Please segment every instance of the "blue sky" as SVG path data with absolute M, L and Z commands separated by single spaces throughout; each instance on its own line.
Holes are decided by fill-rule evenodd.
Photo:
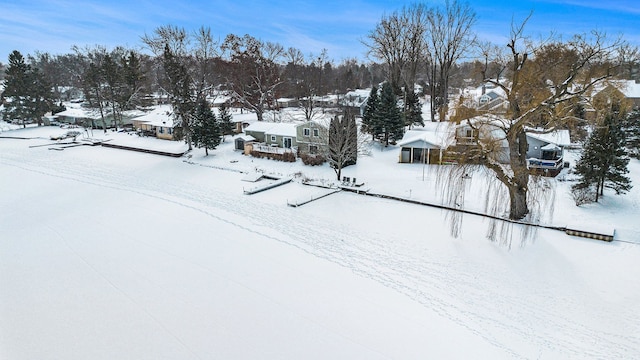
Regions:
M 103 45 L 109 48 L 119 45 L 142 49 L 141 36 L 162 25 L 171 24 L 194 30 L 204 25 L 210 27 L 213 33 L 223 39 L 227 33 L 248 34 L 261 39 L 280 43 L 286 47 L 297 47 L 306 55 L 327 49 L 330 58 L 338 62 L 345 58 L 365 59 L 365 49 L 361 41 L 385 13 L 389 13 L 416 1 L 382 0 L 313 1 L 281 0 L 257 1 L 241 0 L 229 1 L 101 0 L 70 1 L 64 0 L 0 0 L 0 62 L 6 63 L 8 54 L 16 49 L 25 55 L 39 50 L 56 54 L 69 53 L 73 45 L 83 46 Z M 543 35 L 553 31 L 568 35 L 598 29 L 614 36 L 622 32 L 630 43 L 640 46 L 640 0 L 544 0 L 540 1 L 526 0 L 468 1 L 478 16 L 475 30 L 481 39 L 502 43 L 508 34 L 512 20 L 521 21 L 533 10 L 534 14 L 526 29 L 531 35 Z M 443 1 L 426 1 L 427 4 L 437 4 Z

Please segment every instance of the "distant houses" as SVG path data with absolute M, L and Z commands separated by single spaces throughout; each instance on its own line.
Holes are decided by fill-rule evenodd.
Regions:
M 407 131 L 398 145 L 400 148 L 399 163 L 444 164 L 473 161 L 474 152 L 482 141 L 485 147 L 492 147 L 492 155 L 497 162 L 507 164 L 509 160 L 509 150 L 500 118 L 489 118 L 481 116 L 463 121 L 459 124 L 448 122 L 437 123 L 437 125 L 429 124 L 425 127 Z M 529 129 L 526 133 L 528 148 L 526 155 L 529 169 L 532 174 L 547 176 L 557 176 L 564 166 L 564 149 L 571 145 L 569 130 L 546 131 L 542 129 Z
M 174 122 L 174 121 L 170 105 L 159 105 L 150 112 L 144 115 L 132 119 L 133 126 L 138 131 L 140 135 L 147 136 L 154 136 L 160 139 L 173 140 L 175 139 L 175 134 L 178 127 Z

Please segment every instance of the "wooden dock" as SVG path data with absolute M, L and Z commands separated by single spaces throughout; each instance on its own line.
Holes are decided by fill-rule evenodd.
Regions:
M 304 200 L 291 202 L 287 201 L 287 205 L 291 207 L 299 207 L 309 203 L 313 201 L 321 199 L 328 196 L 339 192 L 343 190 L 341 189 L 333 189 L 333 190 L 325 194 L 315 197 L 311 196 L 310 198 Z
M 261 186 L 257 186 L 253 188 L 247 190 L 243 190 L 245 195 L 251 195 L 264 191 L 283 185 L 292 181 L 292 178 L 288 177 L 286 177 L 275 181 Z
M 140 152 L 158 155 L 174 157 L 179 157 L 183 156 L 186 152 L 176 152 L 178 153 L 164 151 L 156 150 L 141 148 L 127 146 L 114 144 L 112 143 L 103 142 L 100 144 L 104 147 L 120 149 Z

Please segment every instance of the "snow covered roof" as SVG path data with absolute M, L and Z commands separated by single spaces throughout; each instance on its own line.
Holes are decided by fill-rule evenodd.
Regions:
M 640 84 L 632 80 L 624 80 L 626 81 L 621 81 L 622 83 L 620 90 L 627 98 L 640 98 Z
M 100 118 L 100 114 L 92 110 L 80 108 L 67 108 L 67 109 L 61 112 L 55 114 L 55 115 L 67 117 L 97 119 Z
M 239 123 L 246 123 L 250 124 L 256 122 L 257 122 L 257 116 L 254 112 L 249 112 L 237 113 L 232 111 L 231 113 L 232 117 L 232 122 Z M 216 112 L 217 115 L 220 112 Z
M 483 92 L 493 99 L 499 97 L 507 97 L 503 89 L 492 84 L 488 83 L 474 88 L 466 88 L 462 90 L 462 95 L 473 99 L 477 101 L 483 94 Z
M 610 80 L 603 82 L 599 83 L 594 86 L 594 94 L 597 94 L 606 89 L 610 87 L 613 87 L 617 89 L 627 98 L 640 98 L 640 84 L 635 82 L 634 80 Z
M 526 132 L 527 136 L 547 143 L 562 146 L 568 146 L 571 144 L 569 130 L 564 129 L 562 130 L 557 130 L 552 132 L 546 133 L 538 133 L 531 131 Z
M 236 137 L 236 139 L 238 139 L 242 140 L 246 142 L 251 141 L 255 141 L 256 139 L 256 138 L 250 135 L 242 134 Z
M 455 128 L 452 123 L 444 122 L 435 127 L 424 127 L 408 130 L 404 135 L 402 139 L 397 145 L 402 146 L 417 142 L 425 142 L 439 148 L 446 148 L 454 142 L 454 138 Z
M 154 126 L 165 127 L 172 127 L 174 123 L 172 110 L 170 105 L 161 105 L 156 107 L 148 113 L 144 115 L 132 119 L 133 121 L 140 122 Z
M 246 128 L 245 131 L 249 131 L 262 132 L 266 134 L 275 135 L 287 136 L 296 137 L 296 132 L 297 124 L 291 123 L 279 123 L 263 122 L 258 121 L 253 123 Z

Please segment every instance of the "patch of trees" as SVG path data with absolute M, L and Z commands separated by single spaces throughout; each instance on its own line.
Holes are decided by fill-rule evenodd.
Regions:
M 380 139 L 384 146 L 388 146 L 390 142 L 394 142 L 402 138 L 405 126 L 408 121 L 415 122 L 421 121 L 421 115 L 409 118 L 404 116 L 398 104 L 398 100 L 394 92 L 390 82 L 385 82 L 379 92 L 375 86 L 373 87 L 367 102 L 362 119 L 362 128 L 364 132 L 371 134 L 373 139 Z
M 585 145 L 580 159 L 575 167 L 575 172 L 579 177 L 579 182 L 571 187 L 577 205 L 593 201 L 598 202 L 599 198 L 604 195 L 604 189 L 609 188 L 620 194 L 627 192 L 631 189 L 631 181 L 627 175 L 629 159 L 626 148 L 626 138 L 620 113 L 610 113 L 604 118 L 603 122 L 594 128 Z
M 414 92 L 414 84 L 418 83 L 418 77 L 421 73 L 430 98 L 431 121 L 444 121 L 448 112 L 450 80 L 455 72 L 457 63 L 468 51 L 474 43 L 475 39 L 471 30 L 476 21 L 476 15 L 467 3 L 454 0 L 445 2 L 444 6 L 429 7 L 421 2 L 384 16 L 372 31 L 368 35 L 365 44 L 369 49 L 369 55 L 385 64 L 387 71 L 387 78 L 396 94 L 411 98 Z
M 22 55 L 19 51 L 13 51 L 9 57 L 9 63 L 5 70 L 5 78 L 4 80 L 5 88 L 0 99 L 0 103 L 5 104 L 2 113 L 3 120 L 11 121 L 18 120 L 25 126 L 27 122 L 32 121 L 36 122 L 41 126 L 42 118 L 53 106 L 53 96 L 50 85 L 39 68 L 34 67 L 27 63 Z

